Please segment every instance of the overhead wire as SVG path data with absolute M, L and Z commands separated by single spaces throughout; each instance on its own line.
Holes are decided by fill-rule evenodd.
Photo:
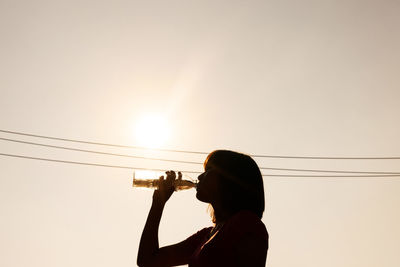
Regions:
M 13 131 L 3 130 L 0 129 L 0 132 L 18 135 L 19 135 L 34 137 L 62 141 L 80 143 L 84 144 L 97 145 L 113 147 L 126 148 L 134 149 L 147 150 L 161 151 L 170 152 L 186 153 L 195 154 L 201 154 L 205 155 L 209 153 L 206 152 L 194 151 L 179 150 L 165 149 L 157 149 L 138 146 L 133 146 L 116 144 L 104 143 L 81 140 L 63 138 L 50 136 L 39 135 L 27 133 L 17 132 Z
M 84 162 L 76 161 L 71 161 L 54 159 L 35 157 L 23 155 L 10 154 L 4 153 L 0 153 L 0 156 L 28 159 L 35 160 L 54 162 L 60 163 L 75 164 L 90 166 L 107 167 L 111 168 L 115 168 L 137 170 L 165 171 L 165 169 L 158 169 L 140 168 L 129 166 L 113 165 L 93 163 Z M 389 177 L 400 177 L 400 174 L 371 175 L 301 175 L 279 174 L 262 174 L 263 177 L 286 177 L 309 178 L 374 178 L 382 177 L 380 178 Z M 200 172 L 190 171 L 186 171 L 182 170 L 181 172 L 186 173 L 193 173 L 191 174 L 202 173 Z
M 165 149 L 150 149 L 145 147 L 114 144 L 88 141 L 64 138 L 33 134 L 6 130 L 0 129 L 0 132 L 11 134 L 27 136 L 41 138 L 63 141 L 79 143 L 115 147 L 136 149 L 147 150 L 181 153 L 198 154 L 206 155 L 210 152 L 196 151 L 183 150 Z M 322 156 L 299 156 L 277 155 L 248 154 L 251 156 L 257 158 L 267 158 L 290 159 L 302 159 L 325 160 L 396 160 L 400 159 L 400 156 L 374 157 L 344 157 Z
M 19 143 L 39 146 L 59 149 L 97 154 L 116 156 L 140 159 L 161 161 L 179 163 L 194 164 L 199 165 L 203 165 L 203 162 L 189 161 L 177 160 L 161 158 L 157 158 L 140 156 L 130 155 L 124 154 L 112 153 L 100 151 L 90 150 L 74 148 L 62 146 L 58 146 L 40 143 L 26 141 L 13 139 L 5 138 L 0 137 L 0 140 Z M 365 174 L 388 175 L 400 175 L 400 172 L 371 171 L 359 171 L 337 170 L 332 170 L 310 169 L 283 168 L 269 167 L 258 167 L 262 170 L 286 171 L 305 172 L 338 173 L 347 174 L 351 173 L 352 174 Z
M 115 156 L 133 158 L 140 159 L 153 160 L 171 162 L 179 163 L 194 164 L 203 164 L 199 162 L 189 161 L 177 160 L 167 159 L 148 157 L 131 155 L 114 153 L 100 151 L 81 149 L 62 146 L 51 145 L 47 144 L 32 142 L 27 141 L 19 140 L 4 138 L 0 137 L 0 140 L 19 143 L 33 145 L 52 148 L 68 150 L 73 151 L 83 152 L 90 153 L 98 154 Z
M 143 168 L 130 166 L 114 165 L 104 164 L 75 161 L 64 160 L 45 158 L 28 156 L 24 155 L 9 154 L 5 153 L 0 153 L 0 156 L 28 159 L 34 160 L 45 161 L 61 163 L 74 164 L 90 166 L 106 167 L 111 168 L 127 169 L 134 170 L 142 170 L 157 171 L 164 172 L 165 170 L 166 169 L 148 168 Z M 187 171 L 182 170 L 181 172 L 188 173 L 200 173 L 202 172 Z

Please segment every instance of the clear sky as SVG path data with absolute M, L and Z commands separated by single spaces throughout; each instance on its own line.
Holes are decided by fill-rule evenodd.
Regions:
M 0 0 L 0 129 L 69 138 L 130 145 L 143 145 L 135 133 L 138 122 L 150 114 L 160 114 L 170 130 L 160 148 L 208 151 L 223 148 L 254 154 L 314 156 L 400 156 L 400 3 L 396 1 L 301 1 L 291 0 L 269 1 L 62 1 L 30 1 Z M 151 191 L 132 189 L 132 171 L 0 157 L 0 265 L 10 267 L 135 266 L 139 239 L 151 202 Z M 266 177 L 264 181 L 267 205 L 263 220 L 270 232 L 270 247 L 267 263 L 268 267 L 334 267 L 398 267 L 400 244 L 400 178 L 310 178 Z M 198 230 L 211 224 L 206 204 L 196 201 L 193 190 L 176 193 L 167 205 L 160 229 L 160 244 L 165 245 L 180 241 Z M 58 159 L 153 168 L 202 171 L 200 165 L 173 164 L 51 149 L 0 141 L 0 152 Z M 373 161 L 257 159 L 260 166 L 266 167 L 378 171 L 400 171 L 400 160 Z M 144 156 L 150 153 L 137 150 L 104 148 L 24 137 L 1 133 L 0 137 Z M 153 156 L 175 159 L 203 161 L 205 156 L 157 153 Z M 164 131 L 161 123 L 155 128 Z

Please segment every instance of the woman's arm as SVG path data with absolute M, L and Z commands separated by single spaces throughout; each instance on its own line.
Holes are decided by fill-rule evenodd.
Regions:
M 156 255 L 159 249 L 158 230 L 161 218 L 165 203 L 163 204 L 153 200 L 153 202 L 147 218 L 146 222 L 140 241 L 137 259 L 137 266 L 145 266 L 145 264 L 151 262 Z
M 174 191 L 175 172 L 169 171 L 165 180 L 163 176 L 160 177 L 158 189 L 154 191 L 152 204 L 140 241 L 137 262 L 137 266 L 156 266 L 160 267 L 165 266 L 171 266 L 173 262 L 178 262 L 182 261 L 182 254 L 186 254 L 184 242 L 159 249 L 158 232 L 159 226 L 164 207 L 166 203 Z M 182 177 L 181 173 L 178 173 L 178 180 Z

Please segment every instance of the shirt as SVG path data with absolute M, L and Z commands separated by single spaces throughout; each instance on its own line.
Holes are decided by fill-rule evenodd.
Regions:
M 204 228 L 184 241 L 189 245 L 195 248 L 189 262 L 189 267 L 206 267 L 227 266 L 231 267 L 248 266 L 255 266 L 253 267 L 265 266 L 268 247 L 268 233 L 266 227 L 257 215 L 247 210 L 244 210 L 239 212 L 226 221 L 222 227 L 210 237 L 212 227 Z

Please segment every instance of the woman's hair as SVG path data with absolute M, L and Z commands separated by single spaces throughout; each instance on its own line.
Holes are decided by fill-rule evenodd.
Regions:
M 221 199 L 221 203 L 225 211 L 231 214 L 233 214 L 241 210 L 248 210 L 253 212 L 261 219 L 265 208 L 264 191 L 262 175 L 259 168 L 254 160 L 250 156 L 237 152 L 226 150 L 216 150 L 209 154 L 204 164 L 204 167 L 210 167 L 219 172 L 219 176 L 220 178 L 218 182 Z M 218 214 L 211 212 L 214 223 L 218 218 Z

